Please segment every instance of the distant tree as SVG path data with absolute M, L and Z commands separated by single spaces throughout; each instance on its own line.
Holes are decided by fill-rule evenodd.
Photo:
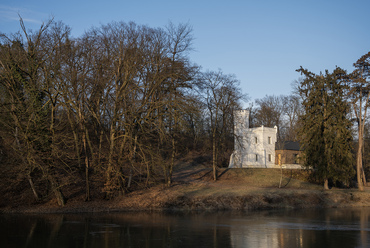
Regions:
M 282 136 L 284 140 L 295 141 L 299 141 L 298 137 L 299 121 L 299 117 L 302 113 L 303 110 L 301 100 L 299 96 L 295 95 L 287 95 L 289 96 L 284 96 L 283 100 L 284 110 L 284 124 L 285 130 L 280 130 Z
M 272 95 L 268 96 L 267 94 L 264 98 L 255 100 L 257 107 L 255 111 L 254 121 L 256 126 L 259 126 L 263 125 L 267 127 L 281 126 L 282 121 L 284 112 L 284 96 L 282 95 L 278 96 Z
M 300 136 L 305 156 L 305 167 L 314 169 L 317 179 L 324 182 L 324 188 L 328 190 L 328 181 L 347 183 L 353 174 L 353 162 L 352 148 L 351 123 L 347 116 L 350 110 L 350 106 L 346 101 L 346 87 L 342 80 L 343 76 L 347 73 L 340 68 L 336 68 L 331 74 L 327 71 L 323 74 L 317 75 L 301 67 L 297 71 L 304 75 L 305 79 L 300 83 L 299 92 L 303 99 L 303 104 L 304 112 L 301 118 Z
M 272 127 L 277 126 L 278 130 L 277 139 L 278 143 L 282 143 L 287 140 L 294 140 L 296 139 L 294 130 L 297 126 L 298 114 L 300 106 L 298 97 L 281 95 L 277 96 L 273 95 L 267 95 L 261 99 L 256 99 L 256 107 L 253 111 L 253 126 L 261 126 Z
M 300 114 L 302 111 L 302 106 L 301 101 L 299 95 L 281 95 L 277 96 L 273 95 L 267 95 L 263 98 L 255 100 L 256 106 L 255 108 L 252 104 L 249 108 L 251 114 L 250 121 L 252 127 L 262 126 L 271 127 L 278 126 L 277 141 L 277 146 L 282 146 L 285 141 L 298 141 L 298 137 L 297 134 L 299 126 L 299 122 L 298 122 Z

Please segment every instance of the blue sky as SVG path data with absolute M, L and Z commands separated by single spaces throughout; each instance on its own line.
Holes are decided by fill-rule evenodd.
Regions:
M 242 91 L 254 99 L 270 95 L 291 94 L 291 83 L 301 77 L 295 70 L 302 66 L 316 73 L 327 69 L 331 71 L 337 66 L 349 71 L 353 70 L 352 64 L 359 58 L 370 50 L 370 20 L 369 14 L 370 0 L 351 0 L 291 1 L 277 0 L 273 1 L 205 0 L 172 1 L 168 0 L 108 0 L 104 1 L 66 0 L 62 1 L 38 0 L 0 0 L 0 32 L 8 34 L 19 30 L 18 13 L 23 17 L 27 28 L 38 29 L 41 23 L 53 16 L 55 20 L 63 22 L 72 28 L 72 36 L 77 37 L 90 28 L 116 21 L 134 22 L 154 27 L 163 27 L 170 23 L 189 23 L 193 28 L 194 41 L 193 46 L 194 50 L 190 55 L 191 60 L 202 67 L 204 71 L 221 69 L 225 74 L 233 74 L 240 80 Z

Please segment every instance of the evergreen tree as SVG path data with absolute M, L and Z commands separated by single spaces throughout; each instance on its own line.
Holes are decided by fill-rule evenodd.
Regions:
M 305 155 L 305 167 L 314 169 L 314 174 L 319 181 L 324 182 L 324 188 L 328 190 L 328 181 L 331 180 L 335 183 L 343 183 L 347 184 L 353 173 L 353 165 L 354 161 L 352 153 L 352 147 L 351 122 L 347 119 L 347 115 L 350 111 L 350 107 L 345 98 L 346 85 L 341 80 L 346 73 L 342 68 L 337 68 L 330 74 L 327 70 L 324 74 L 317 75 L 301 67 L 297 71 L 306 76 L 299 88 L 299 92 L 303 100 L 304 113 L 301 119 L 302 123 L 300 133 L 302 143 Z

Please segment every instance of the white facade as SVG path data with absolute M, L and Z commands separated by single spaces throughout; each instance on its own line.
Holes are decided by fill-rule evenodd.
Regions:
M 263 126 L 255 128 L 249 128 L 249 110 L 236 110 L 234 113 L 234 132 L 235 138 L 234 147 L 234 151 L 231 156 L 230 161 L 229 168 L 278 168 L 278 165 L 275 165 L 275 144 L 277 140 L 277 127 L 269 128 Z

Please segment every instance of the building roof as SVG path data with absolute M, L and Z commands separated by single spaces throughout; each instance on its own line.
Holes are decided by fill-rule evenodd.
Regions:
M 276 142 L 275 149 L 276 150 L 293 150 L 298 151 L 300 150 L 300 146 L 299 142 L 291 141 L 283 141 L 285 142 L 281 143 Z

